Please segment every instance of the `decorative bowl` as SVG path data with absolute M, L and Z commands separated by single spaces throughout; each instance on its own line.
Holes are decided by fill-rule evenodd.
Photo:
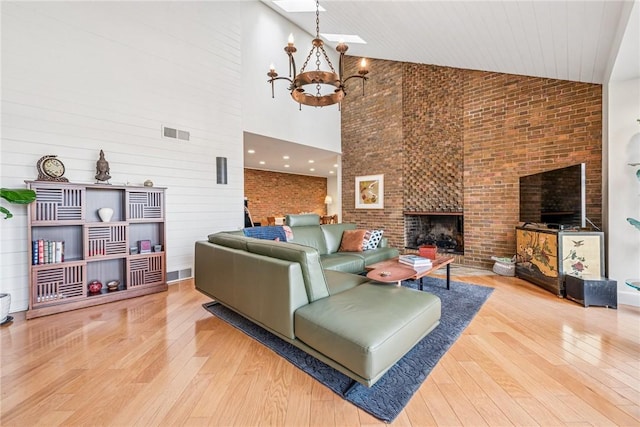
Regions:
M 100 292 L 102 288 L 102 284 L 101 282 L 97 280 L 94 280 L 89 283 L 88 288 L 90 293 L 96 293 Z
M 120 282 L 119 280 L 113 280 L 107 283 L 107 287 L 109 291 L 114 291 L 118 290 L 118 289 Z

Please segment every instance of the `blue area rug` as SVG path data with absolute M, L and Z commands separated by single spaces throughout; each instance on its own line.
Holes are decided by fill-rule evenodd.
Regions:
M 424 277 L 424 290 L 440 297 L 442 302 L 442 313 L 440 325 L 424 338 L 397 363 L 375 384 L 369 388 L 358 383 L 345 397 L 344 392 L 351 382 L 350 378 L 267 331 L 222 305 L 209 303 L 203 306 L 217 317 L 229 323 L 265 345 L 320 382 L 345 399 L 385 422 L 391 422 L 402 410 L 441 358 L 462 333 L 491 294 L 493 288 L 452 281 L 450 291 L 446 290 L 446 284 L 444 279 Z M 417 289 L 417 281 L 405 281 L 402 285 Z

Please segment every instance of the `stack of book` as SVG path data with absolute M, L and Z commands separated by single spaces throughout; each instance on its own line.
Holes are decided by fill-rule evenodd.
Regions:
M 407 255 L 400 255 L 399 260 L 400 263 L 411 266 L 411 267 L 420 269 L 429 268 L 433 265 L 430 259 L 419 256 L 417 255 L 409 254 Z
M 32 264 L 35 265 L 57 263 L 64 262 L 64 241 L 52 241 L 40 239 L 32 241 Z

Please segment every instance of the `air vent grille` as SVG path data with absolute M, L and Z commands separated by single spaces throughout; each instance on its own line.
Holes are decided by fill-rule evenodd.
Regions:
M 164 126 L 162 128 L 162 134 L 164 138 L 178 139 L 186 141 L 190 141 L 190 132 L 183 130 L 178 129 Z

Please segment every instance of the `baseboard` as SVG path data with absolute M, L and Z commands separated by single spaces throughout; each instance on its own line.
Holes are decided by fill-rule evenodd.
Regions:
M 628 305 L 638 307 L 640 307 L 640 291 L 633 290 L 632 288 L 629 288 L 629 291 L 623 290 L 625 291 L 618 290 L 618 304 Z

